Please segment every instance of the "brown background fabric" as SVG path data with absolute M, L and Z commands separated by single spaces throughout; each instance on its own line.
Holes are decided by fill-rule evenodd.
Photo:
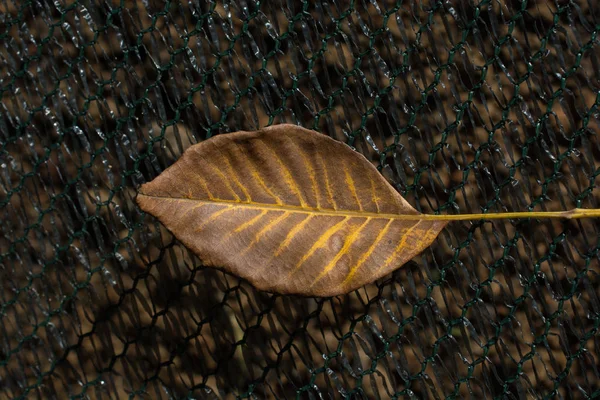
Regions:
M 591 208 L 598 207 L 600 73 L 597 1 L 362 1 L 177 2 L 147 1 L 6 1 L 0 5 L 0 398 L 186 398 L 406 398 L 583 398 L 599 395 L 600 316 L 597 220 L 452 223 L 424 252 L 396 272 L 347 295 L 324 299 L 273 295 L 256 290 L 244 280 L 204 266 L 154 218 L 142 212 L 134 202 L 138 189 L 174 163 L 187 147 L 212 136 L 294 122 L 348 144 L 365 156 L 414 208 L 423 213 L 460 213 Z

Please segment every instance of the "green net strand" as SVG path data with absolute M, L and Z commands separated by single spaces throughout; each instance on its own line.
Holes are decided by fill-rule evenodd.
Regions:
M 211 136 L 288 122 L 314 129 L 346 143 L 369 159 L 389 182 L 419 211 L 432 214 L 563 210 L 598 207 L 597 179 L 600 175 L 600 67 L 598 10 L 595 1 L 395 1 L 365 0 L 244 2 L 87 0 L 26 1 L 0 0 L 0 398 L 383 398 L 555 398 L 580 399 L 600 397 L 599 225 L 596 220 L 542 221 L 480 221 L 452 223 L 424 253 L 388 277 L 349 294 L 328 299 L 282 296 L 261 292 L 236 277 L 206 267 L 153 218 L 135 206 L 136 190 L 175 162 L 186 148 Z

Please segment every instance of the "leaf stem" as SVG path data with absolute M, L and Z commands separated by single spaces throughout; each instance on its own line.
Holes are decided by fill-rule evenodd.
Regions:
M 420 219 L 426 220 L 449 221 L 483 220 L 502 219 L 525 219 L 529 218 L 544 219 L 570 219 L 593 218 L 600 217 L 600 209 L 584 209 L 576 208 L 568 211 L 548 212 L 541 211 L 521 212 L 491 213 L 469 214 L 447 215 L 440 215 L 424 214 L 420 215 Z

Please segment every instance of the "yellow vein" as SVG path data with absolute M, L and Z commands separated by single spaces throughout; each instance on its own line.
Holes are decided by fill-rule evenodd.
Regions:
M 199 232 L 208 224 L 212 222 L 221 215 L 228 211 L 234 210 L 236 209 L 232 206 L 228 206 L 220 210 L 214 212 L 205 220 L 200 225 L 195 231 L 195 232 Z
M 231 177 L 242 191 L 246 197 L 247 201 L 253 201 L 251 200 L 251 196 L 250 194 L 245 187 L 240 181 L 238 178 L 238 175 L 231 164 L 227 156 L 224 154 L 219 150 L 220 153 L 229 171 Z
M 359 227 L 354 229 L 354 231 L 347 236 L 343 246 L 317 277 L 310 286 L 312 287 L 319 281 L 333 269 L 344 254 L 346 254 L 350 247 L 354 242 L 359 235 L 361 231 L 371 220 L 371 218 L 367 218 L 365 222 Z
M 372 199 L 374 203 L 376 206 L 377 212 L 380 212 L 380 208 L 378 202 L 380 199 L 377 195 L 377 193 L 374 186 L 374 180 L 372 179 L 368 179 L 370 180 L 372 195 Z
M 300 232 L 313 216 L 314 215 L 309 215 L 309 216 L 305 218 L 298 224 L 289 232 L 284 240 L 274 254 L 276 258 L 280 253 L 282 251 L 286 248 L 298 232 Z
M 251 164 L 251 174 L 254 178 L 259 184 L 270 196 L 274 198 L 277 204 L 279 205 L 283 204 L 283 202 L 280 197 L 275 194 L 267 185 L 260 175 L 260 173 L 255 169 L 253 164 Z
M 346 166 L 344 164 L 343 168 L 345 173 L 346 178 L 346 182 L 352 194 L 356 201 L 358 206 L 362 212 L 363 208 L 359 199 L 358 196 L 354 182 Z
M 202 186 L 205 191 L 207 195 L 210 200 L 214 200 L 214 197 L 208 187 L 208 186 L 204 180 L 203 177 L 199 176 L 198 175 L 198 180 Z
M 301 206 L 306 207 L 307 205 L 300 191 L 298 186 L 294 180 L 292 175 L 289 169 L 281 159 L 278 153 L 274 150 L 265 142 L 260 140 L 256 142 L 259 143 L 269 151 L 273 154 L 273 157 L 279 165 L 282 173 L 287 184 L 293 192 L 295 192 L 299 199 Z
M 210 163 L 207 162 L 208 165 L 210 165 L 211 169 L 217 173 L 221 178 L 223 182 L 231 192 L 237 201 L 241 201 L 241 199 L 234 190 L 230 183 L 229 184 L 229 179 L 224 175 L 222 171 L 214 165 Z
M 237 201 L 225 199 L 215 199 L 211 200 L 180 198 L 175 198 L 162 196 L 146 195 L 140 192 L 139 196 L 175 201 L 184 201 L 199 202 L 217 205 L 233 205 L 239 208 L 280 211 L 286 211 L 294 213 L 303 214 L 340 217 L 369 217 L 377 219 L 418 220 L 450 220 L 453 216 L 457 220 L 464 215 L 445 215 L 423 214 L 393 214 L 351 210 L 342 210 L 320 209 L 313 207 L 305 207 L 290 205 L 278 205 L 262 203 Z M 494 214 L 482 214 L 477 216 L 483 219 L 494 216 Z
M 331 190 L 331 188 L 328 177 L 327 173 L 327 169 L 325 164 L 320 153 L 316 153 L 317 158 L 320 160 L 322 166 L 323 172 L 323 176 L 325 181 L 325 185 L 328 196 L 332 204 L 334 210 L 338 208 Z
M 361 257 L 356 264 L 352 267 L 344 281 L 343 280 L 342 286 L 345 286 L 351 283 L 352 279 L 358 270 L 361 266 L 368 258 L 373 252 L 377 245 L 379 245 L 383 237 L 386 235 L 393 220 L 389 220 L 383 229 L 379 233 L 369 248 Z
M 253 177 L 263 189 L 266 192 L 275 199 L 276 204 L 281 205 L 284 203 L 279 196 L 272 191 L 261 176 L 259 170 L 256 165 L 255 158 L 250 154 L 244 148 L 238 144 L 234 142 L 236 146 L 240 152 L 241 156 L 247 161 L 247 167 Z
M 406 232 L 402 233 L 402 238 L 400 242 L 393 252 L 387 259 L 384 264 L 385 265 L 380 266 L 376 272 L 376 273 L 385 268 L 390 264 L 397 255 L 399 251 L 403 249 L 405 244 L 409 237 L 411 232 L 423 221 L 418 221 L 416 224 L 409 228 Z
M 260 238 L 270 230 L 274 226 L 278 224 L 290 215 L 289 212 L 284 212 L 281 215 L 269 223 L 258 232 L 255 237 L 247 248 L 242 251 L 237 257 L 241 257 L 247 253 L 255 244 L 259 242 Z
M 433 241 L 437 236 L 437 234 L 435 234 L 431 235 L 431 232 L 434 231 L 435 227 L 433 226 L 427 230 L 422 236 L 422 241 L 425 242 Z
M 318 185 L 315 176 L 315 171 L 310 160 L 307 155 L 301 147 L 296 143 L 292 140 L 288 141 L 295 147 L 297 151 L 301 156 L 305 164 L 308 169 L 308 175 L 311 181 L 313 191 L 315 196 L 316 202 L 316 207 L 320 209 L 320 193 Z
M 350 217 L 346 217 L 331 227 L 323 234 L 318 238 L 308 252 L 306 252 L 302 258 L 293 269 L 289 272 L 288 277 L 292 275 L 297 272 L 305 261 L 319 248 L 325 245 L 329 238 L 341 228 L 347 221 Z
M 266 210 L 262 210 L 261 212 L 250 220 L 245 222 L 232 231 L 234 233 L 238 233 L 252 226 L 253 225 L 265 215 L 268 211 Z
M 187 198 L 192 199 L 193 197 L 193 193 L 189 185 L 189 181 L 188 180 L 184 180 L 185 183 L 187 187 L 187 195 L 184 196 Z M 180 172 L 180 176 L 182 176 L 182 177 L 186 175 L 180 163 L 178 163 L 174 165 L 178 165 Z
M 286 235 L 286 237 L 282 243 L 274 253 L 269 259 L 268 261 L 264 262 L 262 266 L 256 269 L 253 274 L 258 276 L 266 268 L 270 266 L 271 261 L 275 258 L 279 256 L 280 252 L 284 250 L 289 244 L 293 238 L 308 222 L 313 216 L 309 214 L 309 216 L 303 219 L 299 224 L 295 225 L 293 229 Z
M 182 219 L 190 212 L 194 210 L 203 206 L 208 205 L 207 203 L 200 203 L 200 204 L 190 207 L 178 218 Z

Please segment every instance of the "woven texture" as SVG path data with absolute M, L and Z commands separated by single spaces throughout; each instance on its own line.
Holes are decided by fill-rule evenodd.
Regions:
M 153 218 L 141 212 L 133 200 L 139 185 L 156 177 L 191 145 L 211 136 L 287 122 L 317 130 L 349 144 L 366 156 L 408 201 L 421 212 L 442 214 L 599 208 L 600 142 L 600 19 L 597 0 L 549 1 L 450 0 L 438 1 L 221 1 L 36 1 L 1 0 L 0 15 L 0 398 L 346 398 L 591 398 L 600 396 L 600 324 L 599 277 L 600 225 L 597 220 L 559 221 L 540 220 L 451 223 L 427 251 L 388 277 L 349 294 L 328 299 L 279 296 L 258 291 L 242 280 L 205 266 Z

